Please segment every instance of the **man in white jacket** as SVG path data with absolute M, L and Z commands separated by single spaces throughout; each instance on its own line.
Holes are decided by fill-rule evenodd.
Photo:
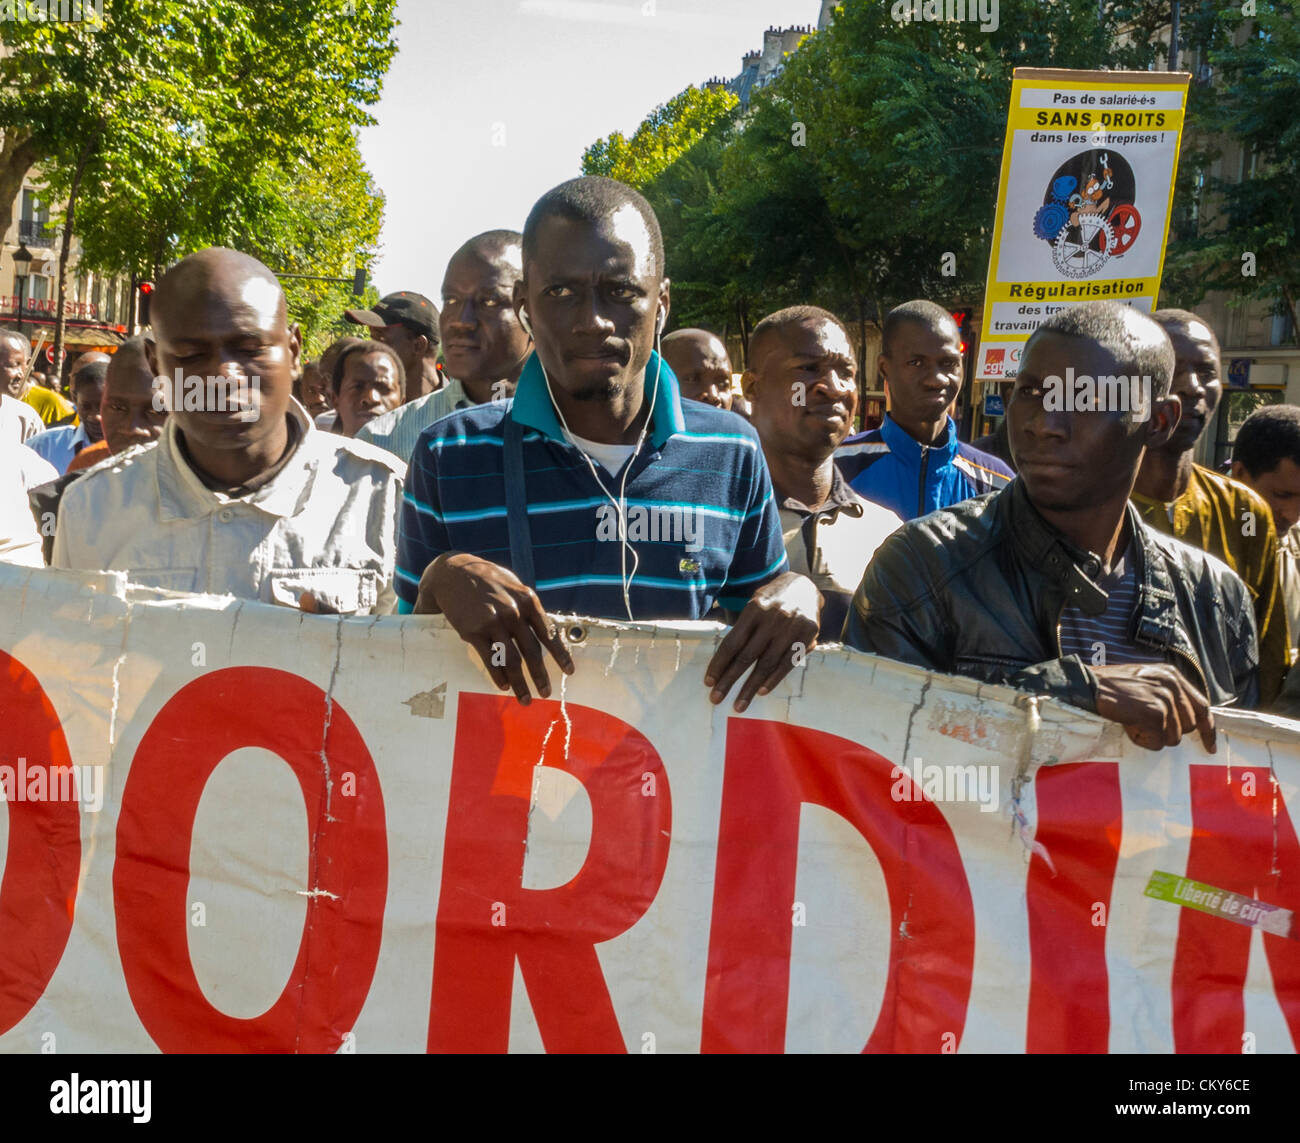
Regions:
M 132 582 L 179 591 L 221 594 L 340 614 L 385 611 L 389 603 L 395 551 L 395 520 L 406 466 L 382 449 L 318 431 L 290 394 L 301 351 L 299 329 L 287 322 L 285 298 L 274 275 L 257 260 L 233 250 L 210 248 L 185 258 L 159 281 L 153 304 L 156 369 L 170 389 L 172 414 L 159 440 L 123 453 L 93 469 L 67 490 L 59 513 L 52 566 L 91 570 L 126 570 Z

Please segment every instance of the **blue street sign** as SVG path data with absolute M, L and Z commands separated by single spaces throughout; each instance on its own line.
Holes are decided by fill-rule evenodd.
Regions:
M 989 417 L 1005 415 L 1003 398 L 999 395 L 990 393 L 985 396 L 984 401 L 984 415 Z
M 1228 386 L 1232 388 L 1246 389 L 1250 387 L 1249 377 L 1251 363 L 1250 359 L 1236 358 L 1238 359 L 1230 359 L 1227 372 Z

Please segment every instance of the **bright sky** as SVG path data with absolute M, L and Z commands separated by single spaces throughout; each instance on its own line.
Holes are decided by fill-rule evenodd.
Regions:
M 817 23 L 821 0 L 399 0 L 398 53 L 385 80 L 383 101 L 372 112 L 379 123 L 361 134 L 362 153 L 387 202 L 381 250 L 371 278 L 382 294 L 409 288 L 440 302 L 441 280 L 448 258 L 465 239 L 491 228 L 521 229 L 529 208 L 549 188 L 580 173 L 581 154 L 589 144 L 617 129 L 629 134 L 653 107 L 714 75 L 734 78 L 746 51 L 761 49 L 765 28 Z

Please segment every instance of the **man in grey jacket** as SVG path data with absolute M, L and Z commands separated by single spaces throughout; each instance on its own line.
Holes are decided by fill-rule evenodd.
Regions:
M 1179 398 L 1169 395 L 1175 356 L 1166 334 L 1151 319 L 1119 303 L 1095 302 L 1067 308 L 1048 319 L 1027 343 L 1008 409 L 1009 439 L 1020 477 L 1005 489 L 914 520 L 884 542 L 867 570 L 845 625 L 846 644 L 938 671 L 966 675 L 1058 698 L 1124 724 L 1132 741 L 1151 749 L 1175 744 L 1193 730 L 1214 750 L 1212 705 L 1254 706 L 1258 696 L 1258 648 L 1249 591 L 1221 561 L 1146 527 L 1128 501 L 1145 450 L 1166 441 L 1179 420 Z
M 157 370 L 171 390 L 171 415 L 158 441 L 129 450 L 91 470 L 66 491 L 58 516 L 52 566 L 88 570 L 125 570 L 132 582 L 180 591 L 215 593 L 341 614 L 387 611 L 395 556 L 395 523 L 405 465 L 383 449 L 319 431 L 290 394 L 301 348 L 298 327 L 287 322 L 284 296 L 274 275 L 258 261 L 237 251 L 212 248 L 184 258 L 160 280 L 153 305 Z

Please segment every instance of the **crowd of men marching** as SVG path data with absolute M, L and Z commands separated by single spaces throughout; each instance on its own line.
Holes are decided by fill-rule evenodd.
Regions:
M 551 693 L 553 671 L 574 671 L 556 614 L 627 620 L 717 619 L 730 626 L 700 682 L 714 704 L 733 694 L 737 711 L 771 691 L 815 642 L 836 642 L 905 662 L 1053 696 L 1122 723 L 1134 741 L 1155 750 L 1193 733 L 1214 749 L 1213 705 L 1300 713 L 1300 670 L 1289 672 L 1300 627 L 1300 407 L 1269 406 L 1253 414 L 1235 438 L 1231 477 L 1195 464 L 1193 454 L 1221 396 L 1219 347 L 1212 327 L 1191 312 L 1087 302 L 1051 315 L 1026 344 L 999 431 L 973 444 L 961 441 L 951 413 L 964 379 L 959 333 L 948 311 L 923 299 L 898 306 L 884 318 L 879 368 L 890 406 L 880 427 L 853 434 L 859 387 L 852 338 L 834 313 L 800 305 L 769 315 L 752 330 L 738 392 L 724 342 L 703 329 L 668 330 L 671 298 L 659 225 L 649 204 L 627 185 L 585 177 L 556 186 L 537 202 L 522 229 L 473 236 L 449 260 L 439 308 L 421 294 L 402 291 L 346 316 L 370 336 L 341 339 L 307 362 L 276 277 L 251 256 L 215 247 L 182 259 L 157 283 L 150 333 L 74 363 L 68 397 L 32 371 L 32 347 L 20 333 L 0 330 L 0 560 L 54 568 L 125 571 L 132 582 L 173 591 L 226 594 L 325 614 L 440 613 L 478 653 L 494 684 L 525 702 Z M 1149 398 L 1141 403 L 1060 401 L 1062 378 L 1140 378 Z

